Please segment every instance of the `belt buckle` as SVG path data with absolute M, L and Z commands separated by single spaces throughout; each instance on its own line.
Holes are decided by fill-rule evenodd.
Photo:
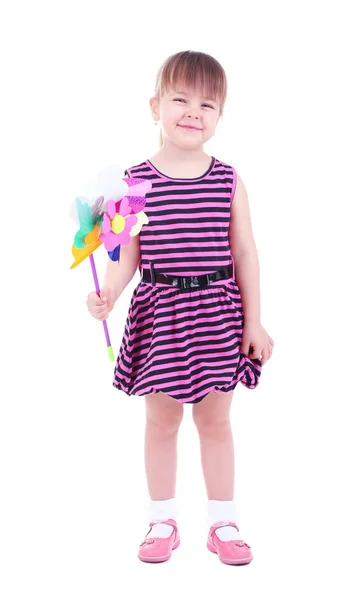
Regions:
M 151 284 L 154 285 L 156 284 L 156 280 L 155 275 L 154 268 L 151 261 L 150 262 L 150 272 L 151 280 Z
M 182 288 L 185 289 L 199 288 L 200 287 L 199 283 L 198 278 L 197 276 L 189 276 L 187 277 L 182 277 L 181 281 L 182 285 Z

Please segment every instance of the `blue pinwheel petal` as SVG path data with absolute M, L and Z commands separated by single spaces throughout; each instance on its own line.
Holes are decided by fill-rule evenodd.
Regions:
M 108 254 L 112 261 L 118 261 L 120 256 L 120 245 L 119 245 L 112 251 L 108 251 Z

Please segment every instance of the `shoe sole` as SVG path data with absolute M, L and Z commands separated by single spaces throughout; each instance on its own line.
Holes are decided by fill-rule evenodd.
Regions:
M 227 559 L 220 557 L 216 549 L 213 545 L 208 542 L 207 545 L 208 550 L 209 550 L 213 553 L 217 554 L 220 561 L 225 564 L 233 564 L 231 565 L 238 564 L 248 564 L 253 560 L 253 556 L 244 558 L 231 559 Z
M 141 561 L 146 562 L 155 563 L 167 561 L 171 556 L 172 552 L 169 553 L 169 554 L 158 557 L 148 557 L 138 554 L 138 557 Z M 178 539 L 175 543 L 172 548 L 172 550 L 175 550 L 180 544 L 180 539 Z

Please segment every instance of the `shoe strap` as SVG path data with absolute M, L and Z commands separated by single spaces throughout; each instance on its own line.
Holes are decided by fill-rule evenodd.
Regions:
M 176 536 L 178 530 L 176 521 L 172 519 L 167 519 L 169 520 L 159 521 L 151 521 L 149 525 L 150 528 L 148 532 L 145 537 L 145 539 L 148 537 L 151 532 L 154 525 L 157 524 L 166 524 L 171 526 L 174 528 L 175 534 Z
M 239 529 L 236 523 L 229 521 L 220 521 L 211 526 L 211 535 L 213 535 L 214 534 L 217 538 L 216 530 L 221 527 L 227 526 L 231 526 L 237 529 L 239 533 Z M 231 542 L 233 542 L 238 546 L 244 546 L 244 545 L 250 548 L 247 543 L 243 541 L 245 540 L 235 540 Z
M 231 526 L 237 529 L 238 532 L 239 530 L 239 529 L 236 523 L 229 521 L 220 521 L 215 523 L 212 526 L 212 531 L 215 532 L 218 528 L 226 526 Z
M 166 524 L 171 526 L 177 529 L 177 524 L 175 520 L 173 519 L 166 519 L 168 520 L 151 521 L 150 523 L 150 527 L 151 527 L 156 524 Z

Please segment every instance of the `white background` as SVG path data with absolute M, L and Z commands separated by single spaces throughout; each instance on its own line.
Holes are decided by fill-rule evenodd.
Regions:
M 207 598 L 284 599 L 330 597 L 356 599 L 356 503 L 355 486 L 356 254 L 355 238 L 356 216 L 356 22 L 352 2 L 225 2 L 71 2 L 8 2 L 1 8 L 1 183 L 3 215 L 1 243 L 1 350 L 0 595 L 2 600 L 156 598 Z M 88 261 L 70 272 L 72 240 L 77 228 L 67 214 L 76 195 L 82 194 L 87 180 L 108 164 L 119 163 L 123 169 L 147 159 L 158 150 L 158 135 L 148 108 L 157 70 L 168 55 L 183 49 L 200 50 L 215 55 L 227 72 L 229 92 L 225 115 L 205 151 L 236 167 L 247 188 L 261 271 L 262 324 L 275 341 L 274 355 L 265 367 L 257 390 L 236 387 L 232 412 L 236 451 L 236 495 L 241 533 L 252 548 L 254 559 L 248 567 L 225 567 L 206 548 L 206 495 L 200 465 L 198 438 L 187 405 L 179 440 L 177 496 L 181 506 L 179 521 L 182 543 L 169 562 L 157 566 L 139 562 L 136 549 L 148 530 L 148 499 L 143 462 L 144 398 L 128 397 L 111 386 L 113 365 L 107 359 L 103 329 L 86 311 L 85 300 L 93 285 Z M 108 320 L 113 347 L 118 352 L 133 288 L 140 282 L 137 272 Z M 103 246 L 96 253 L 98 272 L 102 279 L 106 257 Z

